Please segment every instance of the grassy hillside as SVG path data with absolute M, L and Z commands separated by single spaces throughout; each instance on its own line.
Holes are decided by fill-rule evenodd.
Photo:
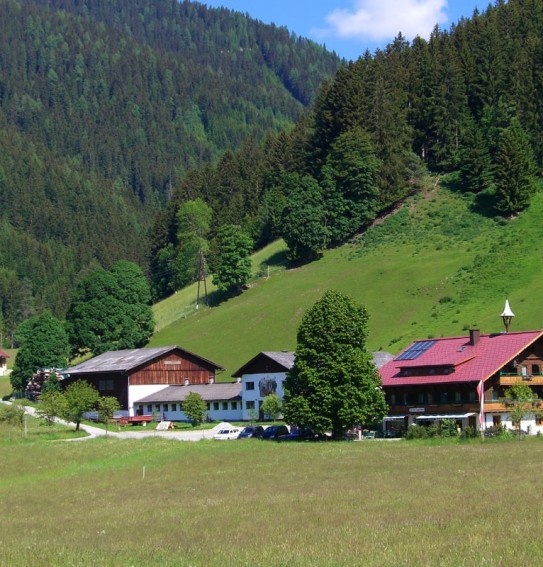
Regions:
M 260 253 L 254 264 L 256 276 L 249 291 L 218 306 L 195 310 L 196 286 L 188 288 L 154 307 L 159 329 L 150 345 L 177 344 L 201 354 L 226 367 L 224 379 L 261 350 L 295 349 L 297 328 L 303 314 L 327 289 L 338 289 L 364 304 L 370 313 L 369 346 L 372 350 L 386 350 L 396 353 L 413 339 L 436 336 L 466 334 L 469 327 L 478 327 L 484 332 L 499 332 L 503 329 L 500 317 L 506 294 L 516 315 L 512 330 L 540 328 L 543 324 L 543 262 L 540 220 L 543 216 L 543 195 L 537 195 L 528 211 L 514 220 L 492 219 L 479 213 L 473 196 L 462 196 L 454 191 L 454 178 L 449 178 L 448 182 L 410 200 L 396 213 L 348 245 L 326 252 L 320 260 L 296 269 L 284 269 L 284 244 L 277 242 Z M 265 266 L 268 262 L 272 267 L 269 278 Z

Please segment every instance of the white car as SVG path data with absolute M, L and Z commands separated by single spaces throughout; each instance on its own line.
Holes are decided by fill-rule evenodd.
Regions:
M 215 434 L 213 438 L 216 440 L 228 440 L 237 439 L 241 429 L 237 427 L 233 427 L 231 428 L 224 428 L 220 430 L 217 434 Z

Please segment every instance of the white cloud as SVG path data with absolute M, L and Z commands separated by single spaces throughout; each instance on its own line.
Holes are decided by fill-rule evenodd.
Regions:
M 324 30 L 319 30 L 319 35 L 326 36 L 333 35 L 345 39 L 359 39 L 375 41 L 390 40 L 401 31 L 405 38 L 412 40 L 417 35 L 428 38 L 435 25 L 446 23 L 448 18 L 445 9 L 447 5 L 447 0 L 354 0 L 353 9 L 337 9 L 330 13 L 326 19 L 331 28 Z

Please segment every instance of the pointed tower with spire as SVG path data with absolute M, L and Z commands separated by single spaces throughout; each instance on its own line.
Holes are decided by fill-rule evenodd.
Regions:
M 515 316 L 511 309 L 510 305 L 509 304 L 508 298 L 506 298 L 505 305 L 504 309 L 501 315 L 505 328 L 505 332 L 507 333 L 509 332 L 509 328 L 512 321 L 512 318 Z

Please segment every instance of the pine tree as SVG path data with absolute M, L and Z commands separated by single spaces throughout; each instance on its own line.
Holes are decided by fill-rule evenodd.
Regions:
M 496 209 L 505 214 L 511 214 L 522 210 L 527 207 L 536 189 L 536 183 L 533 153 L 526 135 L 518 121 L 514 119 L 509 127 L 504 130 L 501 135 L 495 162 Z

